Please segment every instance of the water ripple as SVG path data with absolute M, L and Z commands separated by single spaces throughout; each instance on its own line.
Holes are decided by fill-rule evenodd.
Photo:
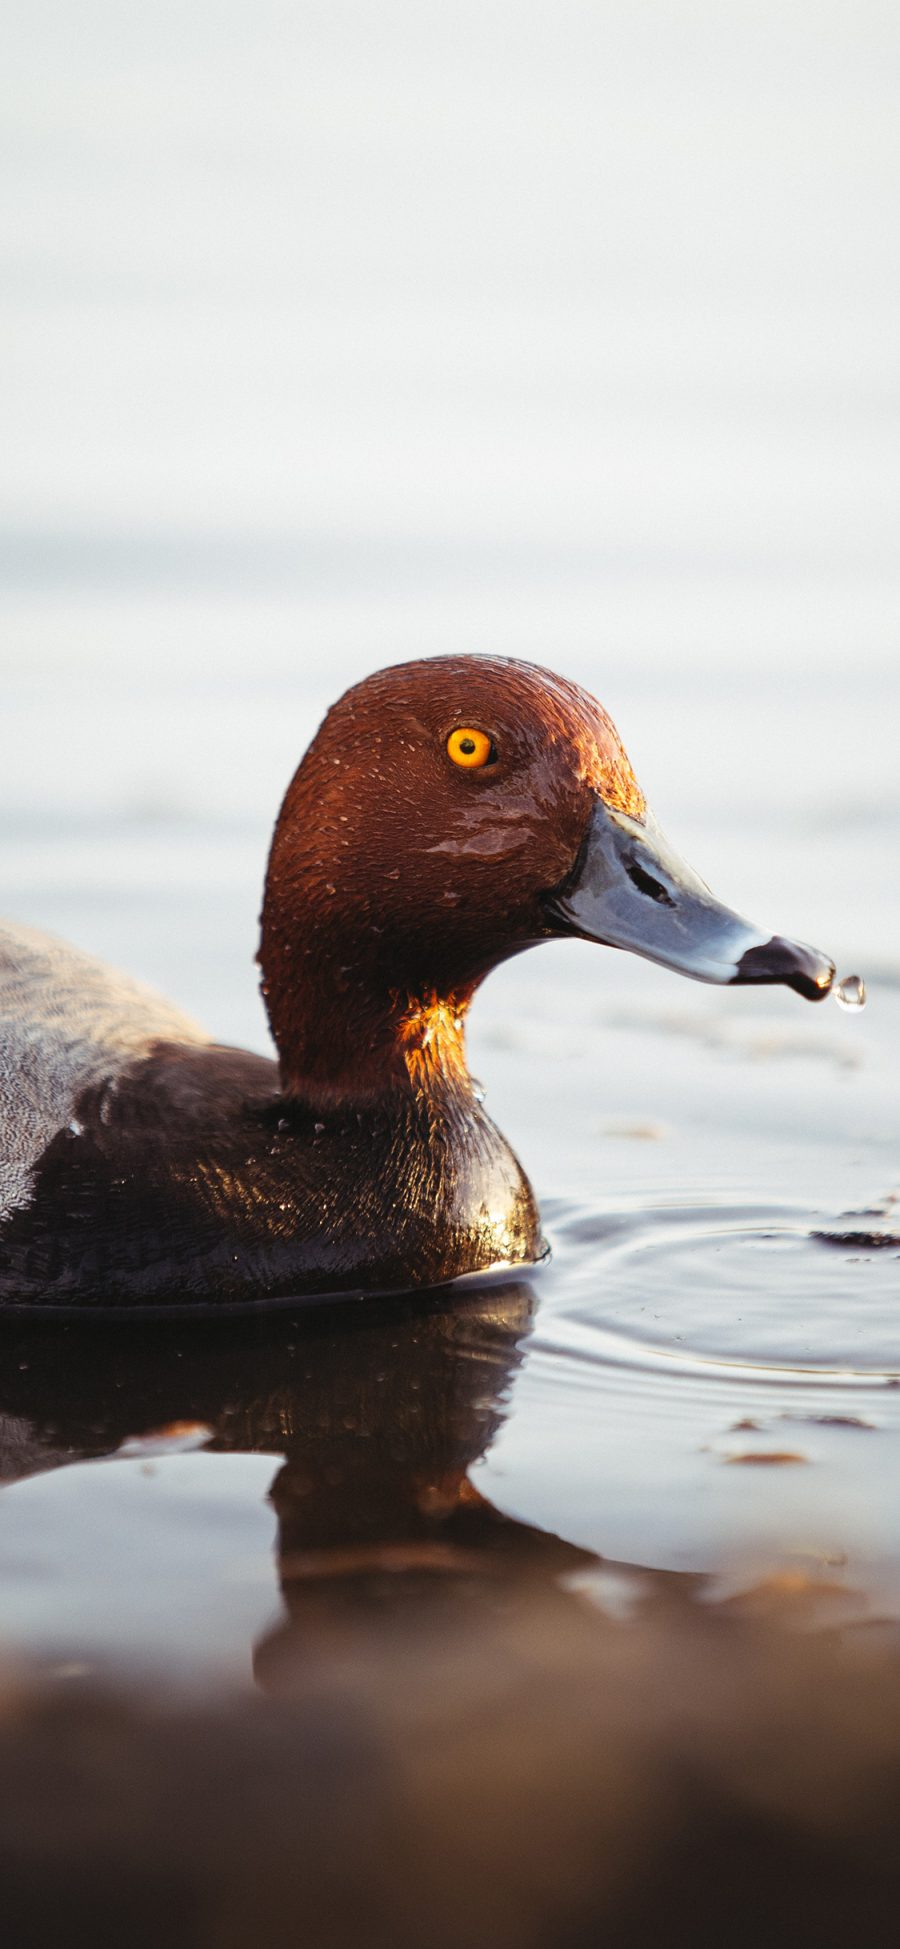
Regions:
M 783 1204 L 702 1204 L 687 1202 L 609 1213 L 570 1210 L 555 1226 L 555 1266 L 532 1345 L 533 1352 L 583 1362 L 669 1372 L 691 1370 L 705 1378 L 807 1381 L 819 1385 L 900 1387 L 900 1238 L 885 1226 L 859 1226 L 850 1216 Z

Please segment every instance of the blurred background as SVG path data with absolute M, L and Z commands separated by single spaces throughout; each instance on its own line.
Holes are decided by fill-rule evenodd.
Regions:
M 900 234 L 897 218 L 899 14 L 889 0 L 728 0 L 460 0 L 444 10 L 407 0 L 159 0 L 149 9 L 103 0 L 12 0 L 4 33 L 0 511 L 2 683 L 0 907 L 143 973 L 229 1038 L 266 1044 L 252 965 L 263 858 L 280 794 L 326 704 L 342 687 L 383 662 L 460 650 L 532 657 L 582 679 L 612 710 L 657 815 L 724 899 L 891 982 L 900 968 L 900 923 L 889 897 L 900 817 L 897 775 Z M 586 964 L 565 947 L 495 976 L 483 1021 L 561 1008 Z M 652 970 L 598 955 L 584 978 L 597 996 L 624 979 L 631 995 L 717 1005 Z

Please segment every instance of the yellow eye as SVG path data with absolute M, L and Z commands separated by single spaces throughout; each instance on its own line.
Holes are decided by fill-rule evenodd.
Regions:
M 493 748 L 490 738 L 480 730 L 469 728 L 458 728 L 453 731 L 447 741 L 448 754 L 454 763 L 463 768 L 480 768 L 490 761 L 493 755 Z

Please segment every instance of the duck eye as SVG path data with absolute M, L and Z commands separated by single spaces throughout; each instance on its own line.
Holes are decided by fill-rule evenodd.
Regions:
M 464 727 L 455 729 L 450 735 L 447 742 L 447 752 L 453 762 L 463 768 L 479 768 L 496 760 L 496 752 L 490 738 L 483 732 L 473 728 Z

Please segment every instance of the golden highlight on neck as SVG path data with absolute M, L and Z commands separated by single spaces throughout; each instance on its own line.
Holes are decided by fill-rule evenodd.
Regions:
M 464 1020 L 469 998 L 452 995 L 442 997 L 433 991 L 420 999 L 410 997 L 398 1023 L 398 1039 L 409 1079 L 414 1089 L 427 1088 L 438 1074 L 460 1085 L 468 1085 L 469 1080 L 464 1041 Z

